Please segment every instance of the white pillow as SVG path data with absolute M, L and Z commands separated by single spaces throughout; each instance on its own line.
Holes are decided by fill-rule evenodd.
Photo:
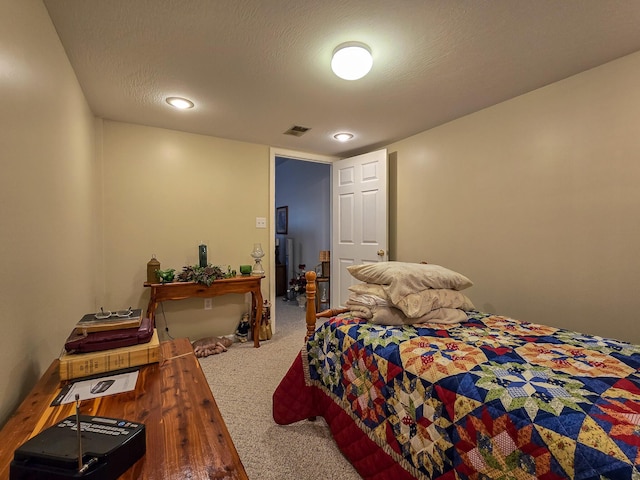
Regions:
M 407 286 L 401 290 L 408 290 L 413 292 L 431 288 L 462 290 L 473 285 L 471 281 L 463 275 L 438 265 L 401 262 L 380 262 L 368 264 L 347 266 L 349 273 L 355 278 L 363 282 L 391 286 L 400 285 Z

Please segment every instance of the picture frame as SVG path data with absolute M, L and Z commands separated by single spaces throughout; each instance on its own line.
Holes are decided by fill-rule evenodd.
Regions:
M 288 206 L 276 207 L 276 234 L 288 234 Z

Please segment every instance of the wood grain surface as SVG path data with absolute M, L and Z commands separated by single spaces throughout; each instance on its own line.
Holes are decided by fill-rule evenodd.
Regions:
M 146 454 L 119 478 L 126 480 L 143 479 L 244 479 L 248 478 L 198 362 L 187 338 L 161 343 L 162 360 L 158 363 L 141 367 L 135 391 L 82 401 L 80 414 L 118 418 L 144 423 L 146 428 Z M 34 435 L 75 412 L 74 403 L 53 407 L 48 406 L 64 384 L 59 381 L 58 363 L 56 359 L 0 432 L 0 479 L 8 479 L 10 463 L 15 449 Z

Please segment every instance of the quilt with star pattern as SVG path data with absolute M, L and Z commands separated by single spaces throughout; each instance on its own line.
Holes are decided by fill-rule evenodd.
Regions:
M 332 318 L 316 330 L 274 395 L 274 420 L 284 425 L 316 415 L 324 416 L 341 450 L 364 478 L 379 479 L 414 478 L 445 479 L 640 479 L 640 346 L 480 312 L 468 312 L 469 321 L 454 325 L 425 324 L 397 327 L 375 325 L 347 314 Z

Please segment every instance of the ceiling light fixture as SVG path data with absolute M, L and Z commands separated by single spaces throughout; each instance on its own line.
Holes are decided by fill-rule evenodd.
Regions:
M 179 109 L 189 109 L 194 107 L 194 103 L 191 101 L 187 99 L 180 97 L 167 97 L 166 100 L 167 103 L 172 106 Z
M 331 67 L 333 71 L 337 76 L 346 80 L 356 80 L 365 76 L 371 70 L 373 63 L 372 53 L 367 45 L 357 42 L 348 42 L 340 45 L 334 50 L 331 63 Z
M 341 142 L 345 142 L 352 139 L 354 136 L 353 134 L 345 132 L 341 132 L 343 133 L 338 133 L 334 135 L 334 138 L 339 141 Z

